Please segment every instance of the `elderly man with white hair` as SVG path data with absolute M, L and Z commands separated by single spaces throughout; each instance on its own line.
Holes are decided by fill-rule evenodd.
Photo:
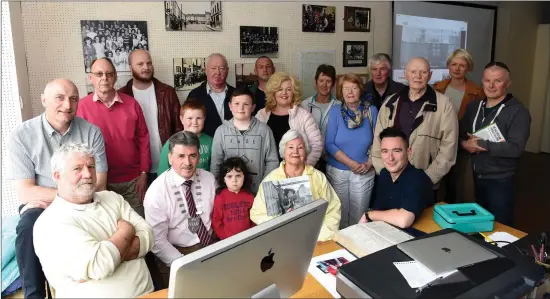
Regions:
M 265 177 L 261 184 L 250 212 L 251 219 L 255 224 L 260 224 L 282 214 L 281 213 L 274 213 L 272 208 L 268 210 L 266 201 L 264 189 L 270 183 L 266 184 L 266 182 L 278 181 L 283 179 L 304 176 L 308 176 L 313 200 L 317 200 L 321 199 L 329 202 L 324 221 L 317 241 L 326 241 L 332 239 L 333 235 L 338 231 L 341 217 L 341 203 L 336 193 L 326 178 L 324 174 L 310 165 L 306 165 L 307 156 L 310 152 L 310 147 L 304 134 L 297 130 L 291 129 L 284 134 L 279 145 L 279 152 L 283 160 L 280 164 L 280 167 L 274 170 Z M 283 214 L 289 211 L 282 210 Z M 282 206 L 280 201 L 277 206 Z M 279 201 L 283 200 L 279 197 Z M 291 202 L 289 206 L 293 206 Z
M 137 297 L 153 291 L 153 285 L 144 257 L 146 253 L 152 249 L 154 242 L 152 227 L 132 209 L 122 196 L 111 191 L 96 192 L 97 184 L 95 153 L 85 145 L 77 143 L 69 143 L 62 146 L 56 151 L 51 159 L 53 178 L 57 185 L 57 195 L 51 204 L 36 221 L 34 228 L 34 246 L 43 268 L 46 277 L 56 293 L 56 297 L 67 298 L 88 297 L 92 298 Z
M 207 80 L 189 93 L 187 100 L 191 99 L 200 101 L 205 107 L 206 111 L 206 121 L 204 125 L 203 133 L 213 137 L 217 128 L 221 125 L 223 120 L 230 120 L 233 116 L 229 108 L 229 104 L 232 92 L 235 88 L 229 85 L 226 81 L 229 71 L 228 62 L 224 55 L 217 53 L 212 53 L 206 59 L 206 74 Z
M 458 143 L 458 122 L 457 115 L 449 98 L 431 88 L 428 84 L 432 74 L 429 63 L 425 58 L 417 57 L 410 60 L 405 71 L 405 76 L 409 82 L 409 86 L 388 98 L 381 107 L 378 116 L 374 136 L 375 136 L 372 148 L 372 162 L 378 174 L 384 167 L 380 151 L 380 132 L 389 127 L 395 127 L 401 129 L 407 136 L 412 151 L 409 162 L 416 167 L 425 171 L 434 185 L 434 193 L 438 188 L 439 182 L 448 172 L 455 163 Z
M 376 53 L 368 59 L 368 70 L 371 78 L 364 86 L 364 92 L 361 99 L 366 99 L 370 94 L 372 103 L 379 110 L 382 104 L 387 97 L 400 91 L 406 86 L 401 83 L 395 81 L 391 78 L 392 66 L 392 61 L 389 55 L 385 53 Z

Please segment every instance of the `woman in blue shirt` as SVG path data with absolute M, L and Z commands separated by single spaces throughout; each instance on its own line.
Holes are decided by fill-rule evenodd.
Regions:
M 329 119 L 325 139 L 326 150 L 329 156 L 326 174 L 328 180 L 335 190 L 341 202 L 341 214 L 340 229 L 357 224 L 369 206 L 372 191 L 374 184 L 375 171 L 371 163 L 370 151 L 373 140 L 373 134 L 378 110 L 368 99 L 361 101 L 361 95 L 363 91 L 363 82 L 356 74 L 348 73 L 339 80 L 337 88 L 337 99 L 341 101 L 342 105 L 332 107 L 329 113 Z

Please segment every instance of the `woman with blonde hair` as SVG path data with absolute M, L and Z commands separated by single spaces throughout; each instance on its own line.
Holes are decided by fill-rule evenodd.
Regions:
M 306 164 L 315 166 L 321 156 L 323 149 L 323 141 L 320 130 L 313 116 L 305 109 L 300 104 L 302 100 L 302 94 L 300 88 L 300 83 L 298 79 L 283 72 L 276 72 L 271 76 L 266 85 L 266 102 L 265 107 L 257 112 L 256 118 L 262 122 L 266 123 L 272 130 L 276 144 L 279 144 L 282 137 L 288 130 L 293 129 L 300 131 L 307 136 L 307 141 L 311 147 L 311 152 L 308 156 Z M 278 158 L 282 161 L 282 157 Z
M 460 122 L 466 110 L 467 105 L 475 99 L 484 97 L 483 89 L 472 81 L 466 78 L 466 74 L 473 70 L 474 64 L 471 54 L 466 49 L 457 49 L 447 58 L 447 64 L 451 78 L 434 83 L 433 89 L 449 97 L 454 108 L 457 113 Z M 458 151 L 455 165 L 451 168 L 449 172 L 442 180 L 446 190 L 444 196 L 446 202 L 451 203 L 459 203 L 464 201 L 465 178 L 468 176 L 466 166 L 469 158 L 468 153 L 463 150 L 461 146 L 458 146 Z
M 331 107 L 325 139 L 326 149 L 328 156 L 328 162 L 326 170 L 327 179 L 333 187 L 341 202 L 341 216 L 340 229 L 357 224 L 369 206 L 375 178 L 375 171 L 372 165 L 372 159 L 370 153 L 374 135 L 374 129 L 378 113 L 376 106 L 372 105 L 370 100 L 360 98 L 363 91 L 363 82 L 356 74 L 348 73 L 340 78 L 337 85 L 337 98 L 343 104 Z

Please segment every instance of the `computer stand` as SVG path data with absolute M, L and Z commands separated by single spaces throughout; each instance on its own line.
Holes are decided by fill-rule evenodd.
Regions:
M 277 288 L 276 284 L 271 284 L 271 285 L 257 293 L 250 297 L 253 298 L 281 298 L 280 292 L 278 286 Z

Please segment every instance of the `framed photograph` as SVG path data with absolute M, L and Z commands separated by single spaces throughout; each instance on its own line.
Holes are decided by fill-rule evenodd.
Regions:
M 368 41 L 343 41 L 343 67 L 360 67 L 367 66 L 367 55 L 368 47 L 367 49 Z
M 179 91 L 191 90 L 199 86 L 202 82 L 206 80 L 206 75 L 205 68 L 206 58 L 173 58 L 174 76 L 174 88 Z
M 204 1 L 200 2 L 178 1 L 164 1 L 165 25 L 166 31 L 222 31 L 222 1 Z
M 236 87 L 247 86 L 258 80 L 257 76 L 255 73 L 255 63 L 239 63 L 235 65 L 235 69 Z M 275 71 L 283 71 L 282 65 L 279 63 L 274 63 Z
M 336 8 L 333 6 L 326 6 L 318 5 L 302 4 L 302 32 L 316 32 L 335 33 L 335 12 Z
M 370 19 L 371 10 L 370 8 L 362 7 L 354 7 L 344 6 L 344 32 L 370 32 L 370 28 L 371 18 Z
M 240 57 L 255 57 L 266 56 L 275 58 L 278 57 L 278 53 L 279 49 L 278 44 L 279 40 L 277 27 L 242 26 L 240 26 Z
M 98 58 L 107 57 L 111 59 L 117 72 L 130 72 L 128 61 L 128 57 L 131 52 L 136 49 L 140 49 L 149 50 L 147 26 L 147 21 L 116 21 L 94 20 L 80 20 L 84 63 L 86 73 L 91 72 L 91 64 L 94 59 Z

